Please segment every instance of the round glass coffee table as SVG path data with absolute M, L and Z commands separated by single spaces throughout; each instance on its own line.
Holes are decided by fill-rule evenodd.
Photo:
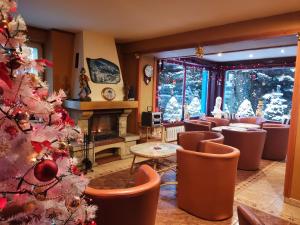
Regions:
M 260 125 L 247 123 L 230 123 L 229 126 L 232 127 L 236 127 L 250 129 L 259 129 L 260 127 Z
M 240 127 L 226 126 L 216 126 L 218 127 L 213 127 L 211 130 L 215 132 L 222 132 L 223 129 L 231 130 L 236 131 L 247 131 L 247 129 L 245 128 Z
M 154 162 L 153 168 L 158 172 L 162 172 L 167 170 L 172 168 L 164 168 L 163 171 L 159 171 L 157 170 L 157 166 L 159 162 L 159 159 L 161 159 L 176 155 L 176 150 L 182 147 L 180 146 L 175 144 L 158 142 L 148 142 L 146 143 L 138 144 L 130 147 L 130 152 L 134 155 L 131 167 L 130 172 L 133 173 L 136 157 L 138 156 L 140 157 L 152 159 Z

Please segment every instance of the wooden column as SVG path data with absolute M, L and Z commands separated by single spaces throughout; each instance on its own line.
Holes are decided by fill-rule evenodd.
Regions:
M 286 169 L 286 173 L 284 194 L 286 201 L 296 205 L 300 205 L 300 38 L 298 34 L 298 46 L 296 63 L 295 78 L 293 94 L 292 100 L 291 123 L 290 129 L 288 151 Z

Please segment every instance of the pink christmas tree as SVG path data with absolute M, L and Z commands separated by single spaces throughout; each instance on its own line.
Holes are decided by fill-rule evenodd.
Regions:
M 47 84 L 39 79 L 37 75 L 30 73 L 35 70 L 42 73 L 45 67 L 52 64 L 46 60 L 31 60 L 29 56 L 30 50 L 26 45 L 27 38 L 26 33 L 26 25 L 22 17 L 16 14 L 16 3 L 11 0 L 0 0 L 1 19 L 0 28 L 0 160 L 0 223 L 13 225 L 30 224 L 45 224 L 49 225 L 70 224 L 96 224 L 92 221 L 95 216 L 96 207 L 88 204 L 83 194 L 88 180 L 82 176 L 76 166 L 76 160 L 68 155 L 71 146 L 67 144 L 70 140 L 81 140 L 81 133 L 74 125 L 68 114 L 61 105 L 65 95 L 63 91 L 49 95 Z

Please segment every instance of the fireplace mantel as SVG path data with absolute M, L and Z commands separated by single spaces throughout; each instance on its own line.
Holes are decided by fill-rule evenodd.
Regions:
M 68 109 L 83 111 L 93 110 L 112 109 L 131 109 L 138 108 L 138 101 L 94 101 L 88 102 L 72 100 L 65 100 L 64 103 L 64 107 Z

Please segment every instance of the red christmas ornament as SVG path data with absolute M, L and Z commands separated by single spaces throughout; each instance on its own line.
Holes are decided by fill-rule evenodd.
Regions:
M 56 177 L 58 171 L 58 167 L 56 163 L 52 160 L 46 159 L 47 160 L 43 160 L 37 164 L 34 168 L 34 175 L 38 180 L 42 182 L 46 182 L 51 180 Z
M 7 204 L 7 199 L 3 197 L 1 198 L 0 199 L 0 210 L 5 208 Z

